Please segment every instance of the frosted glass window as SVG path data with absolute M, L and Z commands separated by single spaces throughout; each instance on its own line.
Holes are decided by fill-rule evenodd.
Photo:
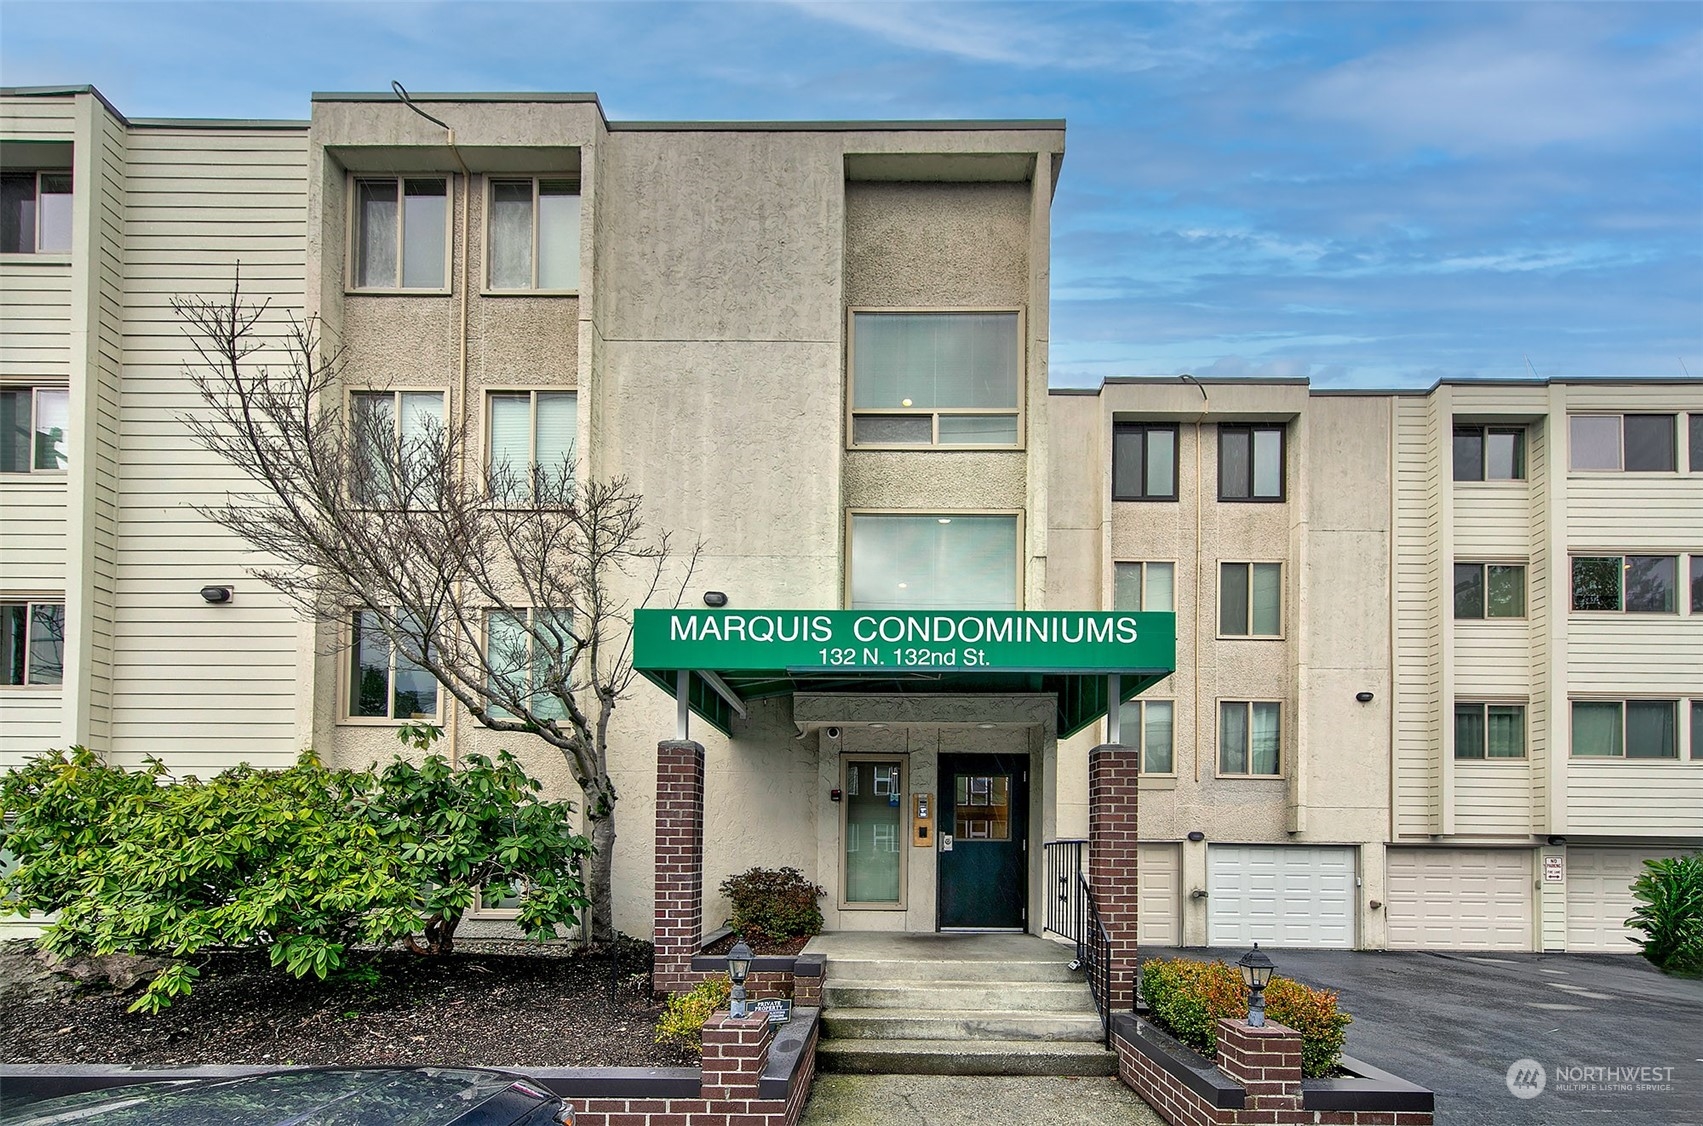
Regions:
M 996 515 L 965 515 L 861 514 L 851 517 L 851 609 L 1016 609 L 1018 604 L 1017 517 Z
M 965 313 L 903 313 L 861 312 L 853 315 L 852 374 L 853 444 L 886 444 L 879 429 L 860 428 L 857 419 L 864 411 L 889 416 L 907 414 L 928 419 L 933 442 L 943 445 L 1016 445 L 1018 438 L 1020 322 L 1015 312 Z M 916 440 L 914 431 L 897 440 L 906 445 Z
M 581 202 L 577 184 L 571 181 L 541 180 L 539 184 L 538 211 L 538 288 L 572 290 L 579 286 Z
M 1618 470 L 1622 469 L 1621 450 L 1622 427 L 1620 416 L 1573 415 L 1569 418 L 1570 438 L 1570 467 L 1574 470 Z
M 519 289 L 532 287 L 533 182 L 529 180 L 517 181 L 493 181 L 491 193 L 490 239 L 490 286 L 495 289 Z
M 444 289 L 448 229 L 447 179 L 428 176 L 424 178 L 361 178 L 356 180 L 354 270 L 354 283 L 357 288 L 399 288 Z

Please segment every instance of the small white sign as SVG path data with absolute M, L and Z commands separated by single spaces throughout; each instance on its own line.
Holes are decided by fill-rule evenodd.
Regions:
M 1547 883 L 1563 883 L 1565 879 L 1565 858 L 1557 854 L 1543 857 L 1543 880 Z

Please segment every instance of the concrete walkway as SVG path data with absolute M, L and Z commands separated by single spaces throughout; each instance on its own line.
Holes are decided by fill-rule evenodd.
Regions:
M 911 1126 L 963 1126 L 967 1123 L 1019 1123 L 1030 1126 L 1163 1126 L 1162 1120 L 1117 1078 L 1089 1077 L 869 1075 L 818 1075 L 800 1126 L 867 1126 L 872 1123 Z

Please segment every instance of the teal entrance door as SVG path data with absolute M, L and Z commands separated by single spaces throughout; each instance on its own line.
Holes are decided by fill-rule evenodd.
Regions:
M 1027 756 L 950 754 L 941 756 L 937 854 L 938 924 L 941 929 L 1026 930 L 1027 870 Z

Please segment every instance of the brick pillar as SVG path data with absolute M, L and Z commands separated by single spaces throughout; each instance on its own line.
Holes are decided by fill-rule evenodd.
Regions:
M 772 1039 L 772 1029 L 766 1013 L 735 1019 L 725 1011 L 713 1013 L 702 1029 L 702 1059 L 701 1098 L 715 1100 L 753 1100 L 758 1098 L 759 1081 L 766 1065 Z
M 689 990 L 697 983 L 691 972 L 691 960 L 699 948 L 702 932 L 704 785 L 704 748 L 696 741 L 665 741 L 658 744 L 655 819 L 655 891 L 653 937 L 654 945 L 653 988 L 665 992 Z
M 1280 1112 L 1300 1111 L 1301 1106 L 1301 1035 L 1293 1029 L 1269 1021 L 1256 1029 L 1244 1019 L 1221 1019 L 1218 1023 L 1218 1067 L 1228 1077 L 1246 1089 L 1248 1111 Z
M 1128 1010 L 1133 1000 L 1134 973 L 1137 962 L 1137 800 L 1139 752 L 1135 747 L 1118 744 L 1101 744 L 1089 751 L 1089 881 L 1100 916 L 1111 939 L 1111 1007 Z

